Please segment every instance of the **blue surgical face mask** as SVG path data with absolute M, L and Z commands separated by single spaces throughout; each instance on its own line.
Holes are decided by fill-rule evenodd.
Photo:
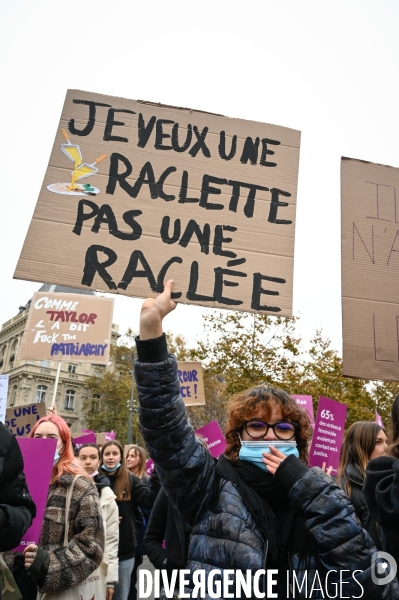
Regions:
M 263 462 L 263 452 L 270 452 L 270 444 L 287 456 L 293 455 L 299 458 L 299 453 L 295 441 L 279 441 L 275 440 L 263 441 L 241 441 L 241 447 L 239 453 L 239 459 L 247 461 L 268 472 L 267 465 Z
M 55 452 L 53 465 L 54 465 L 59 461 L 60 457 L 60 455 L 58 449 L 56 448 Z M 60 451 L 62 448 L 61 446 Z
M 111 468 L 106 467 L 103 463 L 102 468 L 102 469 L 108 472 L 112 472 L 117 470 L 121 465 L 120 461 L 115 467 Z

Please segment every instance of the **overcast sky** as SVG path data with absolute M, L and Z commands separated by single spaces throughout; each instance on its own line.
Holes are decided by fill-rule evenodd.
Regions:
M 301 314 L 300 332 L 306 340 L 320 327 L 339 352 L 342 346 L 340 268 L 340 156 L 346 156 L 398 167 L 399 111 L 399 3 L 393 0 L 333 0 L 224 1 L 128 0 L 68 2 L 64 0 L 0 0 L 0 93 L 1 245 L 2 250 L 0 324 L 15 315 L 20 305 L 25 303 L 41 283 L 12 280 L 13 274 L 44 176 L 67 89 L 77 89 L 192 108 L 289 127 L 302 131 L 300 160 L 295 249 L 294 314 Z M 166 326 L 193 341 L 202 334 L 201 308 L 180 305 Z M 136 327 L 141 300 L 116 297 L 114 319 L 122 331 Z

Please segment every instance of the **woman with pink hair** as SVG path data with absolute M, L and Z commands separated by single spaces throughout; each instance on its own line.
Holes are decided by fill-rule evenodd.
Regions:
M 61 592 L 79 585 L 91 575 L 101 563 L 104 549 L 104 531 L 97 490 L 92 480 L 79 464 L 74 455 L 70 431 L 66 422 L 59 415 L 52 415 L 43 418 L 36 423 L 30 435 L 34 438 L 45 439 L 53 439 L 57 441 L 52 474 L 42 529 L 38 546 L 31 544 L 25 549 L 25 568 L 41 593 Z M 65 511 L 67 491 L 73 486 L 68 523 L 68 545 L 64 547 Z

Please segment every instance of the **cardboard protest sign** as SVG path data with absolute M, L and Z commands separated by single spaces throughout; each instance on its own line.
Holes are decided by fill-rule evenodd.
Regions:
M 175 279 L 174 299 L 179 302 L 292 316 L 294 237 L 299 157 L 300 132 L 279 126 L 224 117 L 215 114 L 107 96 L 76 90 L 68 90 L 50 159 L 33 217 L 15 273 L 16 278 L 48 282 L 139 297 L 154 296 L 163 289 L 164 280 Z
M 342 244 L 342 299 L 343 321 L 343 374 L 352 377 L 399 381 L 399 183 L 399 169 L 352 159 L 343 158 L 341 162 Z
M 340 453 L 343 440 L 347 410 L 347 406 L 326 397 L 320 397 L 309 456 L 309 466 L 316 466 L 321 467 L 325 462 L 327 468 L 332 466 L 331 476 L 336 476 L 340 458 Z
M 196 430 L 196 434 L 198 434 L 203 438 L 207 445 L 211 455 L 215 458 L 218 458 L 224 451 L 227 445 L 222 431 L 216 419 L 206 425 Z
M 20 405 L 13 407 L 7 408 L 6 415 L 5 425 L 11 432 L 11 433 L 17 437 L 28 437 L 33 427 L 37 421 L 46 416 L 46 406 L 44 401 L 39 403 L 35 403 L 28 405 Z
M 96 441 L 97 445 L 101 445 L 102 446 L 108 441 L 106 438 L 106 434 L 103 432 L 99 433 L 96 433 Z
M 205 405 L 205 398 L 203 377 L 202 366 L 200 362 L 190 361 L 185 362 L 179 361 L 178 364 L 178 376 L 180 384 L 180 393 L 186 406 L 190 406 Z
M 21 343 L 18 358 L 22 360 L 46 360 L 87 362 L 91 363 L 108 364 L 111 338 L 113 307 L 113 299 L 82 294 L 42 292 L 36 292 L 33 296 L 25 329 Z
M 57 445 L 57 440 L 52 439 L 17 438 L 21 450 L 24 462 L 24 470 L 30 494 L 36 505 L 36 515 L 31 525 L 23 536 L 21 542 L 13 551 L 21 552 L 31 543 L 38 544 L 40 536 L 49 489 L 54 460 L 55 452 Z
M 0 375 L 0 422 L 4 424 L 5 422 L 6 413 L 7 397 L 8 393 L 9 375 L 7 374 L 5 375 Z
M 314 427 L 314 410 L 312 396 L 306 395 L 291 395 L 291 396 L 296 402 L 299 406 L 308 412 L 310 419 L 310 425 L 313 429 Z

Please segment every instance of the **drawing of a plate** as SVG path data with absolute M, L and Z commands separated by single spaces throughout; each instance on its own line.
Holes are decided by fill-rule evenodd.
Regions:
M 57 194 L 73 196 L 81 196 L 94 195 L 98 194 L 100 190 L 92 185 L 93 190 L 87 193 L 82 187 L 82 191 L 69 191 L 68 189 L 69 183 L 55 183 L 47 186 L 47 189 L 52 192 Z

